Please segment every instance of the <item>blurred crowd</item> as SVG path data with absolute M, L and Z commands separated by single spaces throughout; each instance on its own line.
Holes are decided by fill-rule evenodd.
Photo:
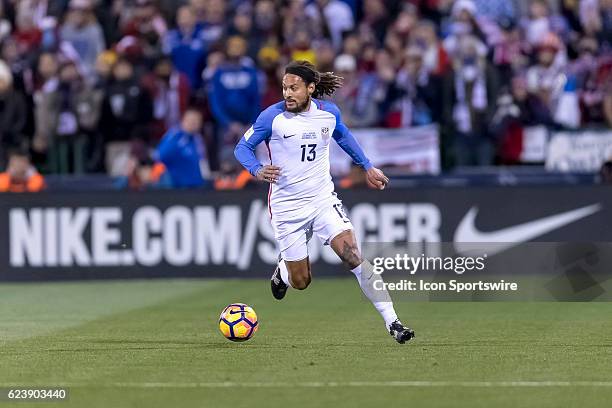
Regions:
M 409 127 L 438 123 L 444 167 L 517 162 L 523 128 L 542 124 L 552 128 L 611 127 L 612 119 L 612 0 L 118 0 L 0 0 L 0 169 L 22 159 L 45 173 L 105 173 L 120 177 L 117 186 L 136 189 L 151 186 L 214 186 L 218 188 L 240 188 L 249 182 L 233 158 L 233 146 L 265 107 L 280 100 L 283 66 L 293 59 L 311 60 L 321 71 L 334 71 L 344 77 L 344 85 L 334 97 L 348 127 Z

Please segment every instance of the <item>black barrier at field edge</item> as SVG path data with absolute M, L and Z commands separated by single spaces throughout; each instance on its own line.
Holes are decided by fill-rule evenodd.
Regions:
M 268 277 L 273 269 L 277 255 L 267 207 L 267 190 L 258 189 L 235 192 L 169 191 L 133 192 L 47 192 L 36 194 L 3 194 L 0 201 L 0 281 L 174 277 Z M 337 193 L 345 205 L 360 240 L 387 242 L 405 242 L 418 241 L 443 242 L 495 238 L 552 242 L 591 241 L 612 242 L 612 189 L 605 186 L 556 186 L 547 187 L 433 188 L 376 190 L 342 190 Z M 315 276 L 346 274 L 330 249 L 313 248 L 311 254 Z

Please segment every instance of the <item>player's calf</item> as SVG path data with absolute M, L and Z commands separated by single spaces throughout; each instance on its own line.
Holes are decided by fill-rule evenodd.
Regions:
M 298 261 L 285 261 L 289 274 L 289 278 L 291 286 L 292 287 L 299 290 L 303 290 L 307 288 L 311 281 L 311 272 L 309 260 L 310 259 L 306 258 Z
M 298 277 L 292 277 L 291 279 L 292 287 L 299 290 L 303 290 L 307 288 L 310 284 L 311 280 L 310 276 L 300 277 L 302 276 Z

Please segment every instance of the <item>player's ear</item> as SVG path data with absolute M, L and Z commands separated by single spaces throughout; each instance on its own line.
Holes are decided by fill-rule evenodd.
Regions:
M 315 85 L 314 83 L 310 83 L 307 88 L 309 95 L 312 95 L 314 93 L 315 89 Z

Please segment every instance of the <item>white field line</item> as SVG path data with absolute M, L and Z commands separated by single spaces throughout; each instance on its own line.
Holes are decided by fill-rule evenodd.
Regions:
M 455 387 L 478 388 L 513 387 L 526 387 L 530 388 L 549 387 L 612 387 L 612 381 L 359 381 L 337 382 L 304 382 L 296 383 L 274 382 L 237 382 L 230 381 L 226 382 L 128 382 L 92 383 L 57 383 L 41 385 L 27 385 L 11 383 L 0 383 L 0 388 L 32 388 L 91 387 L 140 388 L 146 389 L 151 388 L 227 388 L 231 387 L 256 388 L 287 387 L 322 388 L 365 387 Z

